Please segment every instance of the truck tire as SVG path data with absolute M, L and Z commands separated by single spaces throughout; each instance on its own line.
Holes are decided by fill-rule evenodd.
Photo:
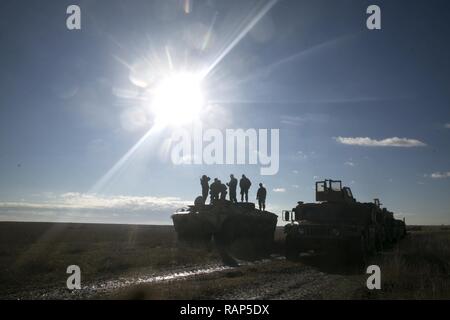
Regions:
M 382 252 L 383 250 L 383 241 L 381 237 L 382 236 L 377 236 L 376 239 L 376 252 Z
M 290 239 L 292 238 L 288 236 L 286 237 L 285 246 L 285 256 L 287 260 L 291 261 L 295 261 L 297 260 L 299 255 L 299 251 L 297 248 L 295 241 L 295 239 Z
M 365 236 L 363 234 L 360 239 L 360 246 L 358 254 L 358 263 L 359 263 L 363 266 L 365 266 L 367 262 L 368 256 L 367 240 Z
M 356 241 L 351 245 L 351 250 L 349 250 L 350 254 L 349 258 L 351 263 L 356 265 L 359 266 L 365 266 L 367 262 L 367 248 L 366 241 L 367 241 L 364 235 L 361 235 L 361 237 L 354 240 Z

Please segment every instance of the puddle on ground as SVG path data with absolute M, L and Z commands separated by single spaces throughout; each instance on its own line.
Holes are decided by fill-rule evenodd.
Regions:
M 40 290 L 33 292 L 27 292 L 26 294 L 12 297 L 10 298 L 29 299 L 84 299 L 115 290 L 141 284 L 156 283 L 166 281 L 175 281 L 197 276 L 210 274 L 223 271 L 227 271 L 236 269 L 240 266 L 249 266 L 268 263 L 274 260 L 284 259 L 285 258 L 277 255 L 271 255 L 270 258 L 250 262 L 237 260 L 237 266 L 217 265 L 213 265 L 194 268 L 187 268 L 161 274 L 154 274 L 146 276 L 143 275 L 134 277 L 124 277 L 112 280 L 102 281 L 87 285 L 82 286 L 81 290 L 75 290 L 71 291 L 66 288 L 56 288 L 44 291 Z
M 90 286 L 83 287 L 82 290 L 97 290 L 95 291 L 117 289 L 133 285 L 162 282 L 162 281 L 177 280 L 189 277 L 210 274 L 216 272 L 234 269 L 234 267 L 224 266 L 213 266 L 213 267 L 183 271 L 176 272 L 160 275 L 156 275 L 144 277 L 128 278 L 121 278 L 116 280 L 112 280 L 102 283 Z

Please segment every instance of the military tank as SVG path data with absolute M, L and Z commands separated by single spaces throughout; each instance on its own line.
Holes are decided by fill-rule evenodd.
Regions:
M 254 203 L 233 203 L 227 200 L 217 200 L 210 204 L 205 204 L 201 201 L 196 201 L 193 205 L 177 210 L 172 216 L 174 227 L 179 241 L 196 242 L 208 242 L 213 241 L 218 244 L 223 245 L 230 245 L 237 241 L 250 240 L 261 248 L 265 247 L 269 248 L 273 241 L 278 216 L 270 212 L 257 210 Z

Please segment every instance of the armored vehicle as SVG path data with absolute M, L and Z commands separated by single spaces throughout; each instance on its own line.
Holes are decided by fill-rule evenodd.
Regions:
M 382 217 L 382 226 L 383 246 L 388 247 L 394 244 L 403 238 L 406 234 L 406 226 L 405 221 L 399 220 L 394 218 L 394 214 L 390 211 L 385 208 L 380 209 Z
M 273 213 L 266 211 L 257 210 L 254 203 L 232 203 L 226 200 L 217 200 L 210 204 L 205 204 L 201 201 L 195 201 L 195 204 L 179 210 L 172 216 L 173 223 L 179 240 L 183 241 L 192 242 L 198 241 L 207 242 L 213 240 L 217 243 L 223 245 L 229 245 L 236 241 L 245 239 L 254 241 L 260 247 L 270 249 L 274 238 L 274 234 L 278 217 Z
M 380 224 L 377 220 L 382 220 L 381 210 L 377 203 L 360 203 L 355 200 L 350 188 L 342 186 L 342 182 L 338 180 L 325 180 L 316 182 L 316 203 L 308 203 L 298 202 L 298 206 L 290 211 L 283 211 L 283 220 L 288 222 L 285 226 L 284 231 L 286 235 L 286 258 L 291 259 L 296 258 L 300 252 L 315 251 L 323 251 L 329 253 L 336 253 L 343 256 L 363 262 L 369 254 L 380 248 L 383 240 Z

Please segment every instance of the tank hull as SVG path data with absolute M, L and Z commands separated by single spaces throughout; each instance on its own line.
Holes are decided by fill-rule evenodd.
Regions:
M 212 205 L 207 205 L 200 207 L 194 206 L 190 207 L 188 211 L 173 214 L 172 218 L 177 235 L 179 240 L 190 241 L 209 241 L 214 240 L 219 243 L 227 245 L 231 244 L 235 241 L 245 239 L 251 239 L 263 242 L 273 242 L 278 216 L 270 212 L 256 210 L 253 203 L 243 203 L 233 204 L 227 201 L 220 201 Z

